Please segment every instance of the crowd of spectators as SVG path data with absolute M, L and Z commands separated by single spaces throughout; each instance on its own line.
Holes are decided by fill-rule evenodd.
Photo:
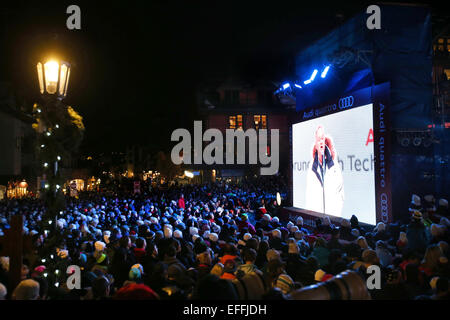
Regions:
M 276 199 L 277 192 L 286 197 L 287 185 L 282 177 L 261 177 L 244 180 L 237 184 L 223 183 L 178 186 L 134 195 L 128 194 L 81 193 L 78 199 L 67 197 L 65 210 L 53 221 L 44 221 L 46 208 L 42 200 L 13 200 L 0 202 L 0 237 L 9 227 L 10 219 L 13 214 L 24 214 L 24 234 L 32 236 L 33 250 L 24 254 L 21 283 L 13 289 L 9 287 L 9 257 L 0 257 L 0 299 L 85 300 L 144 299 L 165 300 L 228 299 L 288 299 L 294 291 L 327 281 L 346 270 L 353 270 L 366 280 L 371 275 L 366 272 L 371 265 L 379 265 L 381 272 L 381 288 L 369 290 L 371 299 L 448 299 L 450 270 L 448 262 L 449 253 L 448 244 L 449 236 L 448 201 L 430 196 L 421 197 L 413 195 L 406 223 L 399 222 L 387 224 L 380 222 L 374 227 L 359 223 L 356 214 L 349 219 L 309 218 L 299 215 L 294 218 L 283 217 Z M 76 277 L 78 267 L 80 272 L 79 282 Z

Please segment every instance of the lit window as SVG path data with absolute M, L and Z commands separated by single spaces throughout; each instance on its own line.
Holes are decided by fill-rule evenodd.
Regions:
M 237 115 L 237 125 L 238 129 L 243 129 L 243 119 L 242 115 Z
M 258 129 L 267 129 L 267 119 L 266 115 L 254 115 L 254 120 L 255 128 Z
M 260 115 L 254 115 L 254 121 L 255 127 L 258 131 L 261 122 Z
M 232 129 L 236 129 L 236 116 L 229 116 L 229 128 Z
M 450 69 L 444 69 L 444 73 L 446 74 L 447 78 L 447 80 L 450 80 Z
M 444 43 L 444 39 L 443 38 L 439 38 L 441 39 L 438 39 L 438 43 Z

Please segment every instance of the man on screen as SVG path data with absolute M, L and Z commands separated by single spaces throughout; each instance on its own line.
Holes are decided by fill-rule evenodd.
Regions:
M 312 154 L 313 158 L 307 170 L 306 197 L 306 209 L 313 211 L 329 214 L 335 216 L 341 216 L 344 199 L 344 191 L 342 173 L 338 162 L 335 148 L 331 137 L 325 135 L 323 126 L 319 125 L 315 132 L 315 141 Z

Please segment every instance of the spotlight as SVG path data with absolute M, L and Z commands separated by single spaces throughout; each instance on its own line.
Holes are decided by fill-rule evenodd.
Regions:
M 325 78 L 328 71 L 330 67 L 331 66 L 326 66 L 321 75 L 321 78 Z
M 310 79 L 312 81 L 314 81 L 315 78 L 318 72 L 318 71 L 316 68 L 313 72 L 313 73 Z
M 288 83 L 286 83 L 282 85 L 283 89 L 286 89 L 290 87 L 290 84 Z

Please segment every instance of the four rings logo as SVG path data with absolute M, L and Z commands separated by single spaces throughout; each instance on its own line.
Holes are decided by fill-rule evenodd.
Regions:
M 354 100 L 353 96 L 349 96 L 344 98 L 339 99 L 339 108 L 342 109 L 348 108 L 352 106 L 353 106 Z

